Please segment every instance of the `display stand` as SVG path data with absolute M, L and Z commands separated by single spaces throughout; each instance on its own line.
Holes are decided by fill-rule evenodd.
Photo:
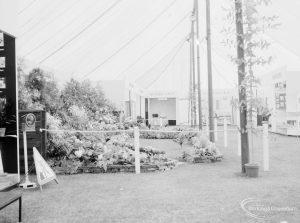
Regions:
M 25 189 L 31 188 L 35 188 L 37 187 L 36 183 L 30 181 L 29 179 L 28 162 L 27 143 L 27 136 L 26 132 L 29 131 L 35 131 L 35 127 L 36 119 L 35 115 L 31 113 L 30 113 L 25 116 L 24 121 L 22 124 L 23 139 L 24 155 L 25 176 L 25 182 L 19 185 L 21 187 Z
M 37 187 L 36 183 L 30 181 L 29 178 L 28 173 L 29 175 L 28 168 L 28 164 L 27 147 L 27 138 L 26 131 L 23 131 L 23 135 L 24 151 L 24 157 L 25 173 L 25 182 L 20 184 L 19 186 L 25 189 L 31 188 L 35 188 Z

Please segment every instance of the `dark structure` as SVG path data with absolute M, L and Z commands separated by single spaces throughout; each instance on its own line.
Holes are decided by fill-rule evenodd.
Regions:
M 1 31 L 0 32 L 1 36 L 0 55 L 0 99 L 1 107 L 0 112 L 2 122 L 1 125 L 6 128 L 6 133 L 4 137 L 0 137 L 0 148 L 2 157 L 4 172 L 11 173 L 18 173 L 18 144 L 17 117 L 17 108 L 16 73 L 16 66 L 15 43 L 15 38 Z

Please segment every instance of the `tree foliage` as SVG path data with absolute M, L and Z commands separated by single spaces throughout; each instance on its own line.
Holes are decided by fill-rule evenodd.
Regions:
M 93 114 L 97 112 L 97 111 L 102 112 L 107 112 L 113 109 L 112 108 L 112 107 L 106 99 L 102 90 L 100 87 L 93 87 L 89 81 L 85 81 L 81 83 L 80 82 L 75 80 L 76 79 L 71 79 L 65 86 L 64 90 L 63 90 L 61 95 L 61 99 L 63 103 L 63 109 L 67 109 L 74 105 L 85 108 L 90 114 L 93 113 Z
M 277 28 L 280 25 L 277 22 L 279 16 L 273 15 L 271 16 L 263 15 L 262 9 L 269 6 L 271 4 L 271 0 L 242 0 L 243 26 L 244 33 L 242 34 L 237 34 L 235 26 L 235 17 L 236 13 L 234 5 L 226 9 L 226 15 L 225 20 L 229 25 L 223 28 L 223 32 L 226 37 L 223 42 L 223 43 L 230 48 L 235 48 L 240 47 L 244 49 L 244 60 L 239 60 L 236 56 L 230 55 L 231 61 L 238 65 L 245 63 L 245 69 L 244 80 L 239 87 L 239 90 L 245 90 L 246 97 L 246 101 L 240 101 L 238 105 L 241 109 L 243 104 L 247 104 L 249 118 L 252 119 L 252 112 L 261 106 L 261 100 L 253 95 L 253 90 L 259 86 L 260 82 L 255 73 L 255 68 L 267 65 L 271 63 L 273 59 L 272 55 L 267 55 L 266 50 L 270 47 L 271 43 L 266 35 L 266 31 Z M 237 35 L 243 38 L 243 45 L 238 45 L 236 38 Z

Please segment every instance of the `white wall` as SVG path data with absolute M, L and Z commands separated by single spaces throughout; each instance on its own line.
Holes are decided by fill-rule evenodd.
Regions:
M 188 99 L 180 98 L 176 98 L 176 124 L 179 125 L 188 125 L 189 117 L 188 119 L 189 111 L 189 101 Z
M 174 98 L 166 98 L 166 100 L 160 100 L 157 98 L 150 98 L 150 102 L 149 117 L 151 119 L 153 114 L 157 114 L 160 116 L 166 116 L 166 119 L 169 120 L 176 120 L 176 99 Z
M 124 80 L 104 80 L 98 82 L 102 89 L 103 89 L 104 93 L 108 100 L 109 100 L 116 106 L 117 110 L 121 110 L 125 111 L 125 115 L 129 118 L 129 92 L 130 90 L 131 100 L 131 115 L 133 119 L 140 115 L 140 102 L 141 104 L 141 116 L 145 118 L 145 98 L 143 95 L 141 98 L 141 103 L 140 100 L 141 93 L 140 91 L 137 87 L 129 83 Z
M 289 112 L 297 112 L 298 110 L 298 97 L 300 93 L 300 71 L 288 71 L 286 75 L 287 87 L 286 91 L 287 109 L 286 111 Z

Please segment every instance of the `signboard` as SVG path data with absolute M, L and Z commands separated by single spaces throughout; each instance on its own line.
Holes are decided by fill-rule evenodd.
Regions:
M 286 110 L 286 81 L 277 81 L 275 84 L 275 105 L 277 110 Z
M 275 96 L 276 109 L 281 110 L 285 110 L 286 108 L 286 94 L 284 93 L 277 93 Z
M 58 181 L 55 173 L 43 158 L 35 147 L 33 147 L 33 151 L 35 167 L 36 171 L 37 179 L 37 181 L 39 185 L 41 190 L 42 190 L 42 185 L 43 185 L 53 180 L 55 180 L 57 184 L 58 182 Z
M 26 131 L 28 132 L 32 131 L 36 131 L 36 118 L 34 114 L 32 113 L 30 113 L 26 115 L 24 119 L 24 123 L 22 123 L 22 131 Z

